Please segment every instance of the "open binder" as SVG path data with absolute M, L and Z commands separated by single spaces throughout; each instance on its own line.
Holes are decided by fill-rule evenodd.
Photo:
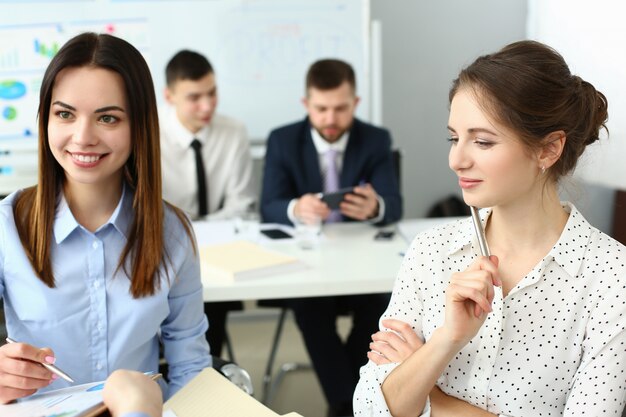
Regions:
M 212 368 L 206 368 L 164 404 L 164 415 L 169 412 L 169 417 L 199 417 L 214 416 L 237 417 L 280 417 L 280 415 L 270 409 L 237 387 L 218 372 Z M 297 417 L 301 415 L 291 412 L 284 417 Z

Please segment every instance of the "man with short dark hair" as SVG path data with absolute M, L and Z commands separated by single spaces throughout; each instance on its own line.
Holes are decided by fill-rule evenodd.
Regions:
M 391 156 L 391 139 L 388 131 L 363 122 L 353 117 L 358 101 L 354 71 L 350 65 L 340 60 L 327 59 L 318 61 L 311 66 L 306 77 L 306 97 L 302 100 L 309 116 L 302 121 L 279 128 L 271 132 L 267 145 L 261 207 L 263 221 L 287 224 L 305 223 L 317 221 L 365 221 L 379 225 L 398 221 L 402 214 L 402 202 Z M 367 362 L 367 353 L 371 336 L 378 328 L 378 319 L 389 302 L 389 294 L 360 295 L 310 298 L 287 300 L 286 305 L 292 309 L 329 405 L 328 416 L 352 415 L 352 396 L 358 380 L 359 368 Z M 345 196 L 338 210 L 332 210 L 319 197 L 319 193 L 326 191 L 331 182 L 334 188 L 353 187 L 351 192 Z M 336 330 L 336 316 L 347 312 L 353 316 L 352 331 L 346 341 L 342 341 Z
M 256 199 L 252 183 L 252 163 L 246 129 L 243 124 L 235 120 L 215 113 L 218 98 L 215 74 L 212 66 L 204 56 L 194 51 L 181 50 L 167 63 L 165 97 L 171 107 L 160 113 L 162 171 L 163 175 L 163 198 L 187 212 L 191 218 L 213 220 L 234 218 L 253 208 Z M 205 309 L 209 322 L 208 338 L 212 355 L 220 356 L 225 337 L 225 324 L 227 312 L 233 309 L 241 309 L 241 302 L 205 303 Z
M 340 187 L 354 186 L 354 193 L 348 194 L 342 203 L 340 213 L 343 220 L 358 220 L 381 224 L 390 223 L 400 219 L 402 212 L 402 202 L 394 172 L 391 151 L 391 139 L 388 131 L 363 122 L 353 117 L 359 99 L 356 95 L 356 84 L 354 72 L 350 65 L 340 60 L 327 59 L 315 62 L 310 68 L 306 77 L 306 97 L 301 99 L 309 115 L 305 120 L 279 128 L 271 132 L 267 145 L 261 207 L 263 220 L 267 222 L 290 223 L 305 222 L 318 218 L 325 220 L 331 215 L 331 211 L 316 195 L 323 191 L 323 179 L 329 166 L 324 156 L 328 150 L 335 151 L 337 166 L 341 165 Z
M 233 119 L 216 113 L 218 93 L 214 69 L 202 54 L 182 49 L 167 63 L 165 99 L 172 106 L 161 114 L 161 143 L 163 174 L 163 190 L 164 198 L 184 210 L 193 218 L 221 219 L 237 217 L 253 206 L 256 200 L 252 182 L 252 163 L 246 129 L 243 124 Z M 195 138 L 200 142 L 206 177 L 207 199 L 207 213 L 199 212 L 198 190 L 195 153 L 191 145 Z

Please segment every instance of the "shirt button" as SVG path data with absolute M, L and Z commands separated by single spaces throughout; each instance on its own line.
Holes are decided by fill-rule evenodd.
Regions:
M 97 328 L 100 332 L 101 331 L 103 330 L 103 326 L 101 322 L 98 322 L 97 324 Z
M 98 289 L 100 285 L 99 281 L 95 281 L 93 285 L 94 287 L 94 288 Z
M 97 370 L 101 370 L 102 368 L 102 364 L 99 362 L 97 362 L 96 367 Z
M 98 247 L 98 242 L 94 241 L 92 244 L 93 249 L 97 249 Z

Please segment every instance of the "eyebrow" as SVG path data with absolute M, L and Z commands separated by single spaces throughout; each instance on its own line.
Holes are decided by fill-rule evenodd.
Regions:
M 209 94 L 209 95 L 214 94 L 217 92 L 217 86 L 216 86 L 212 88 L 211 89 L 197 92 L 190 92 L 185 96 L 190 97 L 196 97 L 204 95 Z
M 106 106 L 95 110 L 94 113 L 101 113 L 110 111 L 115 110 L 120 111 L 125 113 L 124 109 L 118 106 L 113 105 L 111 106 Z M 60 101 L 56 101 L 51 104 L 56 105 L 58 105 L 69 110 L 76 111 L 76 108 L 66 103 Z
M 498 134 L 491 130 L 484 128 L 471 128 L 467 130 L 470 133 L 487 133 L 492 135 L 497 136 Z M 451 131 L 456 133 L 456 130 L 451 127 L 452 126 L 447 126 L 447 129 Z

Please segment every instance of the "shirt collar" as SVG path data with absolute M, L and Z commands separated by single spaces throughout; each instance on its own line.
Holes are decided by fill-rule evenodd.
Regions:
M 349 133 L 347 130 L 336 142 L 332 143 L 327 142 L 319 133 L 315 128 L 311 127 L 311 134 L 314 145 L 318 154 L 324 154 L 327 150 L 333 149 L 342 154 L 344 153 L 348 143 Z
M 460 220 L 458 233 L 458 237 L 451 246 L 447 254 L 449 256 L 457 252 L 468 245 L 472 248 L 472 252 L 479 253 L 479 245 L 478 240 L 475 234 L 472 222 L 471 217 Z M 487 221 L 491 213 L 491 208 L 479 209 L 479 217 L 481 221 L 483 229 L 484 230 Z
M 121 197 L 114 211 L 108 221 L 98 228 L 95 233 L 97 233 L 110 224 L 127 239 L 127 233 L 131 223 L 133 210 L 132 209 L 132 192 L 127 192 L 127 185 L 124 183 Z M 57 245 L 61 243 L 77 228 L 83 228 L 76 220 L 71 211 L 62 190 L 59 196 L 59 200 L 56 210 L 53 231 Z
M 562 202 L 563 208 L 570 214 L 563 231 L 557 242 L 549 252 L 544 259 L 552 259 L 558 264 L 572 277 L 576 277 L 581 266 L 585 251 L 593 230 L 593 228 L 580 213 L 573 204 L 566 202 Z M 447 255 L 452 255 L 460 250 L 464 247 L 471 245 L 472 252 L 479 253 L 479 244 L 474 232 L 471 218 L 460 220 L 459 235 L 456 241 L 451 247 Z M 479 216 L 484 229 L 484 227 L 491 213 L 491 209 L 479 209 Z
M 207 141 L 210 135 L 212 122 L 201 128 L 197 133 L 193 133 L 186 128 L 180 121 L 176 113 L 175 107 L 171 106 L 166 109 L 167 114 L 166 119 L 170 126 L 172 139 L 182 147 L 186 148 L 190 147 L 191 143 L 194 139 L 197 139 L 204 145 Z
M 566 202 L 562 204 L 566 211 L 570 213 L 568 220 L 562 233 L 559 239 L 549 253 L 558 264 L 572 277 L 577 277 L 579 271 L 582 265 L 584 256 L 590 239 L 594 229 L 580 213 L 573 204 Z

